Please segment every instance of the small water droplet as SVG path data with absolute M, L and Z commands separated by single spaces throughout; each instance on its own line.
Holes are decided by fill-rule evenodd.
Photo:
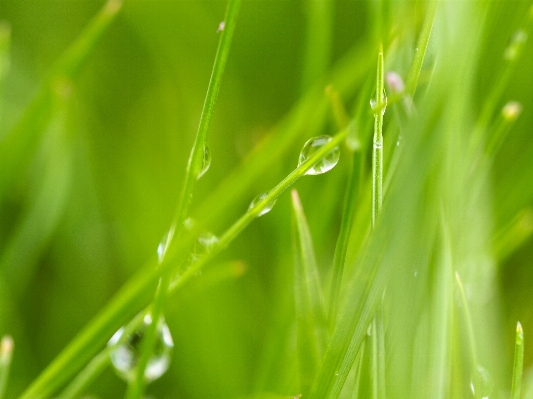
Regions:
M 191 252 L 189 258 L 189 263 L 193 263 L 197 261 L 201 256 L 208 252 L 218 243 L 219 239 L 213 234 L 209 232 L 204 232 L 198 236 L 194 244 Z
M 136 371 L 136 367 L 141 355 L 141 349 L 144 336 L 146 329 L 153 322 L 151 317 L 144 317 L 142 325 L 137 330 L 123 338 L 125 327 L 120 328 L 113 336 L 108 343 L 109 346 L 114 348 L 110 355 L 111 361 L 115 370 L 120 377 L 127 381 L 132 381 L 135 377 Z M 154 346 L 153 353 L 148 362 L 145 372 L 145 378 L 147 382 L 155 380 L 162 376 L 167 370 L 170 364 L 170 355 L 174 344 L 168 327 L 162 316 L 159 321 L 156 333 L 156 340 Z
M 202 161 L 201 166 L 197 174 L 197 179 L 200 179 L 208 170 L 211 164 L 211 153 L 208 146 L 205 146 L 204 149 Z
M 403 140 L 401 135 L 399 137 L 398 135 L 397 143 L 396 141 L 396 146 L 400 146 Z
M 168 232 L 164 235 L 158 246 L 157 251 L 158 259 L 160 264 L 163 260 L 165 255 L 168 248 L 169 247 L 173 237 L 175 229 L 174 225 L 172 225 Z
M 250 204 L 249 209 L 250 210 L 251 210 L 256 207 L 258 203 L 265 199 L 267 197 L 268 193 L 262 193 L 255 197 Z M 258 216 L 259 217 L 269 212 L 274 206 L 276 202 L 276 200 L 269 202 L 259 213 Z
M 507 103 L 506 103 L 504 107 L 502 109 L 502 115 L 507 121 L 511 122 L 517 119 L 521 113 L 522 109 L 522 104 L 519 102 L 515 101 L 511 101 Z
M 527 40 L 528 36 L 526 32 L 520 29 L 519 28 L 512 36 L 504 52 L 504 58 L 509 61 L 512 61 L 518 58 L 524 45 Z
M 340 152 L 339 147 L 336 147 L 328 153 L 314 164 L 305 174 L 308 175 L 316 175 L 325 173 L 335 167 L 340 157 Z M 304 145 L 300 153 L 298 165 L 299 167 L 301 165 L 314 155 L 318 150 L 332 140 L 332 136 L 319 136 L 309 139 Z
M 472 394 L 476 399 L 479 398 L 485 399 L 489 397 L 492 393 L 494 386 L 494 382 L 491 377 L 488 371 L 482 366 L 478 365 L 475 371 L 472 376 L 470 386 Z
M 373 145 L 375 149 L 381 149 L 383 146 L 383 142 L 381 141 L 375 141 Z
M 218 33 L 222 32 L 225 28 L 225 21 L 221 21 L 218 26 L 217 33 Z
M 371 99 L 370 100 L 370 105 L 373 112 L 376 116 L 380 111 L 382 116 L 383 115 L 384 115 L 387 105 L 387 96 L 385 90 L 383 90 L 382 97 L 382 101 L 380 104 L 375 91 L 374 92 Z

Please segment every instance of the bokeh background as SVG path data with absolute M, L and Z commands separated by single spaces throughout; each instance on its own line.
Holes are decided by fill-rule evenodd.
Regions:
M 34 147 L 17 169 L 15 182 L 1 189 L 0 205 L 0 333 L 14 336 L 15 351 L 7 398 L 16 397 L 152 255 L 172 219 L 188 155 L 197 128 L 218 41 L 217 29 L 224 16 L 225 1 L 127 1 L 68 87 L 67 107 L 42 126 Z M 295 167 L 302 144 L 314 134 L 335 134 L 336 127 L 328 108 L 323 75 L 349 58 L 357 77 L 339 89 L 350 113 L 356 108 L 355 98 L 365 79 L 374 76 L 373 15 L 372 1 L 337 1 L 333 2 L 326 64 L 310 68 L 306 51 L 313 29 L 306 1 L 244 0 L 209 136 L 213 164 L 197 185 L 192 214 L 218 235 L 244 212 L 254 196 L 274 186 Z M 290 334 L 292 315 L 290 223 L 289 195 L 282 196 L 272 212 L 254 222 L 216 261 L 240 261 L 246 271 L 211 287 L 194 286 L 171 299 L 165 313 L 175 344 L 170 370 L 149 388 L 149 395 L 159 398 L 200 398 L 239 397 L 274 385 L 275 367 L 284 361 L 278 348 Z M 502 365 L 510 373 L 516 319 L 521 321 L 526 333 L 526 368 L 533 362 L 533 242 L 530 236 L 533 227 L 533 79 L 533 47 L 529 41 L 502 98 L 520 101 L 524 109 L 490 168 L 493 231 L 500 231 L 518 215 L 521 221 L 511 248 L 499 259 L 494 282 L 501 341 Z M 0 117 L 1 139 L 13 130 L 44 83 L 54 64 L 104 4 L 98 1 L 1 0 L 0 19 L 11 26 L 10 69 L 2 83 Z M 313 92 L 309 126 L 303 121 L 283 153 L 250 183 L 238 191 L 215 220 L 204 221 L 204 204 L 217 207 L 216 188 L 279 125 L 306 93 Z M 304 178 L 297 184 L 315 242 L 317 256 L 326 276 L 340 221 L 343 182 L 348 166 L 342 159 L 328 175 Z M 501 66 L 501 56 L 513 31 L 522 23 L 530 5 L 526 1 L 489 2 L 486 10 L 478 13 L 488 24 L 476 62 L 475 97 L 470 112 L 478 112 Z M 387 2 L 387 20 L 391 43 L 408 48 L 401 56 L 386 58 L 386 69 L 405 75 L 424 10 L 423 2 Z M 98 398 L 122 397 L 125 384 L 108 368 L 88 390 Z M 438 49 L 429 46 L 428 59 L 438 59 Z

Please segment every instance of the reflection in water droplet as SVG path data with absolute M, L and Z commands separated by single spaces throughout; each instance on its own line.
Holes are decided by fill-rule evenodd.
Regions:
M 524 45 L 527 40 L 528 36 L 526 32 L 522 30 L 517 30 L 513 35 L 510 40 L 504 52 L 504 58 L 509 61 L 512 61 L 518 58 Z
M 325 173 L 335 167 L 340 157 L 340 152 L 339 147 L 336 147 L 328 153 L 314 164 L 305 174 L 308 175 L 316 175 Z M 301 165 L 314 155 L 318 150 L 332 140 L 332 136 L 319 136 L 309 139 L 304 145 L 300 153 L 298 165 L 299 167 Z
M 158 246 L 157 251 L 158 259 L 160 264 L 163 261 L 164 257 L 169 246 L 172 241 L 173 235 L 174 235 L 175 227 L 176 226 L 172 225 L 168 232 L 164 235 Z
M 379 111 L 380 113 L 381 111 L 381 115 L 384 115 L 387 105 L 387 97 L 386 92 L 387 91 L 383 90 L 382 97 L 383 98 L 381 103 L 379 103 L 379 99 L 377 98 L 376 91 L 374 91 L 374 92 L 371 99 L 370 100 L 370 105 L 375 115 L 377 115 Z
M 145 331 L 152 321 L 151 317 L 145 317 L 141 326 L 137 330 L 123 338 L 125 327 L 120 328 L 113 336 L 108 343 L 108 346 L 115 347 L 110 355 L 111 361 L 115 370 L 120 377 L 127 381 L 134 380 L 136 372 L 136 366 L 141 355 L 141 349 Z M 145 370 L 145 378 L 147 382 L 155 380 L 162 376 L 168 369 L 170 362 L 170 357 L 171 351 L 174 345 L 169 329 L 165 322 L 163 317 L 161 317 L 158 324 L 153 352 L 149 360 Z
M 250 210 L 251 210 L 257 206 L 257 204 L 266 198 L 268 194 L 266 193 L 262 193 L 255 197 L 250 204 L 249 209 Z M 258 214 L 258 218 L 259 217 L 269 212 L 274 206 L 276 202 L 276 200 L 269 202 Z
M 488 399 L 492 393 L 494 386 L 494 382 L 486 369 L 479 364 L 472 376 L 470 385 L 471 391 L 473 395 L 476 399 Z
M 208 146 L 205 146 L 201 166 L 197 174 L 197 179 L 200 179 L 208 170 L 211 164 L 211 153 Z

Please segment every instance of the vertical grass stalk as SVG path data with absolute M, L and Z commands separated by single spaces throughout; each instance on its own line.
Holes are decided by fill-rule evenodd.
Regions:
M 241 0 L 229 0 L 225 15 L 223 27 L 205 100 L 195 141 L 189 157 L 181 193 L 177 206 L 172 225 L 177 227 L 177 239 L 182 238 L 183 223 L 188 214 L 196 182 L 210 165 L 204 163 L 208 161 L 208 152 L 207 135 L 217 99 L 233 36 Z M 162 276 L 155 294 L 151 314 L 152 321 L 147 327 L 141 349 L 141 355 L 136 368 L 136 378 L 129 386 L 126 398 L 131 399 L 141 399 L 145 388 L 145 370 L 153 350 L 156 335 L 172 274 L 166 272 Z
M 374 113 L 374 129 L 373 142 L 372 165 L 372 226 L 375 226 L 378 215 L 381 210 L 383 197 L 383 136 L 382 132 L 383 128 L 383 117 L 386 106 L 386 98 L 384 90 L 384 72 L 383 47 L 381 43 L 379 47 L 378 57 L 375 98 L 371 99 Z
M 5 390 L 7 386 L 12 357 L 14 346 L 13 340 L 11 336 L 4 336 L 0 343 L 0 399 L 4 397 Z
M 524 336 L 523 329 L 520 322 L 517 322 L 516 333 L 515 348 L 513 370 L 513 374 L 511 394 L 511 399 L 520 399 L 521 387 L 523 370 L 524 352 Z

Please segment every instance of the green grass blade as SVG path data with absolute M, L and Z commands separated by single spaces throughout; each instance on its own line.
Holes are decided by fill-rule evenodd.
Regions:
M 20 399 L 43 399 L 49 396 L 72 376 L 99 351 L 113 333 L 130 319 L 149 302 L 161 276 L 174 270 L 174 260 L 183 258 L 192 244 L 192 237 L 185 237 L 174 248 L 170 248 L 163 263 L 158 267 L 156 258 L 150 261 L 131 279 L 124 286 L 106 306 L 51 363 L 20 397 Z M 273 189 L 269 193 L 263 200 L 257 203 L 255 207 L 247 212 L 224 233 L 216 245 L 188 269 L 183 274 L 174 286 L 175 291 L 180 288 L 194 277 L 195 273 L 204 268 L 214 257 L 234 240 L 270 203 L 274 201 L 323 157 L 344 141 L 346 137 L 346 130 L 339 133 L 330 141 L 314 153 L 311 157 L 292 172 Z
M 374 109 L 374 117 L 375 121 L 374 126 L 372 161 L 372 226 L 375 226 L 378 215 L 381 210 L 383 198 L 383 117 L 386 106 L 386 96 L 384 90 L 384 73 L 383 46 L 380 45 L 378 56 L 376 84 L 376 89 Z
M 418 80 L 431 34 L 438 2 L 434 0 L 427 1 L 428 7 L 422 28 L 415 48 L 415 55 L 406 80 L 406 91 L 411 98 L 414 96 L 418 82 Z
M 189 157 L 181 193 L 172 225 L 178 228 L 178 239 L 182 236 L 183 223 L 188 215 L 196 182 L 209 166 L 204 165 L 207 151 L 208 153 L 207 135 L 219 92 L 236 24 L 237 17 L 240 6 L 242 0 L 229 0 L 227 8 L 224 23 L 205 100 L 195 141 Z M 140 399 L 143 395 L 146 385 L 144 376 L 155 342 L 157 328 L 162 312 L 166 298 L 167 289 L 170 283 L 171 276 L 168 272 L 160 282 L 156 292 L 151 310 L 152 323 L 147 327 L 141 350 L 141 355 L 136 367 L 136 377 L 129 387 L 126 395 L 126 399 Z
M 511 394 L 511 399 L 520 399 L 522 380 L 524 357 L 524 336 L 523 329 L 520 323 L 521 322 L 517 322 L 516 333 L 515 348 L 513 368 L 513 374 Z
M 323 297 L 323 289 L 320 282 L 312 240 L 301 202 L 296 190 L 292 190 L 293 227 L 294 277 L 295 306 L 297 325 L 297 343 L 300 373 L 301 392 L 307 393 L 316 372 L 326 343 L 325 334 L 326 328 Z
M 0 399 L 4 398 L 4 395 L 8 381 L 14 346 L 13 339 L 9 336 L 3 336 L 0 345 Z
M 42 86 L 38 94 L 25 111 L 21 119 L 12 131 L 0 138 L 0 157 L 2 164 L 0 171 L 0 198 L 4 198 L 11 188 L 19 173 L 29 162 L 40 140 L 40 136 L 44 128 L 48 125 L 53 113 L 52 105 L 59 89 L 61 92 L 64 81 L 68 82 L 75 78 L 85 63 L 101 37 L 114 19 L 121 7 L 121 2 L 116 0 L 109 0 L 99 13 L 92 20 L 78 38 L 67 50 L 50 73 L 48 79 Z

